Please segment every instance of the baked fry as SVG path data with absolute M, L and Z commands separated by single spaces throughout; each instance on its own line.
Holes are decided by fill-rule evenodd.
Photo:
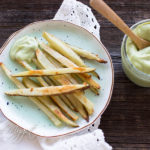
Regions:
M 87 121 L 89 120 L 89 117 L 84 108 L 83 104 L 77 99 L 72 95 L 68 94 L 66 95 L 68 99 L 69 99 L 72 104 L 77 110 L 83 118 Z
M 44 54 L 51 63 L 57 68 L 62 68 L 63 66 L 52 57 L 46 53 L 44 53 Z M 77 81 L 74 77 L 73 79 L 73 75 L 76 75 L 74 74 L 69 75 L 71 74 L 65 74 L 66 78 L 68 78 L 69 79 L 71 83 L 76 84 L 80 83 L 82 82 L 77 82 Z
M 78 125 L 74 122 L 70 120 L 65 116 L 64 115 L 61 111 L 52 101 L 49 97 L 45 96 L 41 97 L 37 97 L 43 104 L 51 110 L 51 112 L 52 112 L 62 121 L 69 125 L 74 127 L 78 127 Z M 34 88 L 39 87 L 35 82 L 27 78 L 23 78 L 23 82 L 26 87 L 29 88 Z
M 68 79 L 69 77 L 69 79 L 73 84 L 82 83 L 80 79 L 82 79 L 82 81 L 86 82 L 85 78 L 88 78 L 88 76 L 85 76 L 83 79 L 81 75 L 81 78 L 80 75 L 76 74 L 72 74 L 72 75 L 67 74 L 65 75 Z M 61 64 L 58 62 L 52 57 L 46 53 L 44 53 L 48 60 L 54 65 L 55 65 L 56 68 L 62 68 Z M 98 90 L 92 87 L 89 88 L 97 95 L 99 95 L 99 94 Z M 93 74 L 97 72 L 92 72 Z M 35 63 L 38 65 L 38 62 Z
M 65 99 L 65 96 L 63 95 L 58 95 L 61 97 L 55 96 L 50 96 L 53 101 L 68 115 L 72 120 L 76 121 L 78 118 L 78 117 L 70 108 L 73 108 L 71 107 L 69 108 L 66 104 L 65 106 L 65 103 L 61 100 Z M 49 83 L 49 81 L 52 83 L 48 84 L 47 81 L 46 83 L 44 79 L 40 77 L 36 77 L 36 78 L 42 86 L 47 87 L 50 85 L 55 85 L 51 82 L 53 81 L 51 81 L 47 78 Z M 20 62 L 21 65 L 28 70 L 33 70 L 33 69 L 28 63 L 24 62 Z M 35 58 L 34 62 L 36 62 L 38 64 Z
M 53 116 L 53 113 L 50 112 L 47 107 L 46 107 L 41 103 L 40 102 L 37 98 L 33 97 L 29 97 L 29 99 L 41 109 L 48 117 L 56 126 L 61 126 L 62 124 L 60 120 L 58 119 L 57 118 L 54 114 Z M 11 73 L 6 67 L 3 63 L 0 63 L 2 65 L 0 65 L 3 70 L 7 76 L 17 87 L 23 89 L 21 88 L 25 88 L 25 87 L 19 80 L 14 77 L 11 76 Z
M 69 107 L 71 108 L 73 106 L 74 107 L 73 111 L 75 108 L 75 111 L 78 111 L 84 119 L 88 121 L 88 117 L 89 119 L 88 115 L 84 109 L 84 108 L 80 102 L 76 99 L 75 98 L 73 95 L 67 94 L 66 93 L 66 97 L 69 98 L 64 100 L 65 102 L 69 102 L 68 106 L 69 104 L 70 106 L 70 103 L 73 105 Z M 44 53 L 47 57 L 50 62 L 54 65 L 55 65 L 56 68 L 61 68 L 62 67 L 60 63 L 55 61 L 54 58 L 49 55 Z M 78 83 L 72 76 L 68 75 L 67 76 L 69 79 L 73 84 L 77 84 Z M 47 79 L 47 82 L 50 82 L 48 80 L 50 79 Z M 62 94 L 61 96 L 63 96 Z M 70 101 L 67 101 L 68 100 Z
M 45 33 L 44 31 L 42 36 L 49 42 L 52 47 L 54 47 L 57 51 L 65 56 L 70 59 L 75 63 L 80 66 L 85 67 L 84 63 L 80 57 L 70 48 L 63 42 L 62 41 L 58 39 L 54 36 L 46 32 Z
M 33 97 L 38 96 L 42 96 L 57 95 L 61 94 L 68 93 L 72 92 L 76 90 L 88 88 L 88 86 L 85 82 L 84 84 L 80 85 L 82 84 L 70 85 L 55 86 L 43 87 L 35 88 L 21 89 L 11 90 L 7 92 L 5 92 L 6 95 L 13 96 L 35 96 Z
M 77 112 L 76 108 L 74 107 L 68 98 L 64 95 L 60 95 L 60 97 L 65 104 L 71 109 L 72 109 L 72 110 Z
M 71 68 L 78 67 L 77 65 L 73 63 L 73 62 L 62 55 L 56 51 L 46 45 L 42 43 L 40 43 L 41 48 L 45 51 L 50 55 L 53 57 L 58 61 L 67 67 Z M 88 74 L 84 73 L 85 74 L 81 74 L 79 75 L 83 77 L 81 78 L 83 78 L 87 81 L 89 85 L 93 87 L 93 88 L 100 89 L 100 85 L 97 83 L 91 78 L 90 78 Z M 38 51 L 37 52 L 38 54 Z
M 63 74 L 77 73 L 81 73 L 90 72 L 96 70 L 93 68 L 89 68 L 79 67 L 76 67 L 72 68 L 63 68 L 48 70 L 36 70 L 26 71 L 15 74 L 14 74 L 11 76 L 18 77 L 29 77 L 44 76 L 51 76 Z
M 92 53 L 83 49 L 73 46 L 69 44 L 67 44 L 72 50 L 80 56 L 85 58 L 98 61 L 100 63 L 107 63 L 107 61 L 105 61 L 105 60 L 98 57 L 98 55 Z
M 81 91 L 77 91 L 73 93 L 72 93 L 85 107 L 86 108 L 89 115 L 90 115 L 92 114 L 94 110 L 93 108 L 93 104 L 85 97 Z M 37 50 L 36 53 L 37 58 L 39 62 L 42 66 L 43 67 L 45 67 L 45 69 L 52 69 L 51 66 L 54 68 L 56 67 L 48 61 L 48 60 L 43 53 L 39 50 Z M 56 76 L 52 77 L 59 82 L 59 83 L 63 85 L 67 84 L 71 84 L 71 82 L 62 75 L 61 74 L 61 78 Z

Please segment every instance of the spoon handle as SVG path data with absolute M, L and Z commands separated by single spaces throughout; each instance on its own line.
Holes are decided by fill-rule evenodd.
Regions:
M 141 38 L 134 34 L 132 31 L 127 25 L 113 10 L 102 0 L 90 0 L 90 4 L 92 7 L 106 18 L 117 27 L 123 32 L 129 36 L 134 42 L 137 46 L 139 49 L 142 43 L 141 42 Z

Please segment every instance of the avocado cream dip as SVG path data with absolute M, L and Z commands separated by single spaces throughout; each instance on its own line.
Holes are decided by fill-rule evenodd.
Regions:
M 11 48 L 10 51 L 10 55 L 11 59 L 16 60 L 23 60 L 29 62 L 31 62 L 32 58 L 36 57 L 35 56 L 35 51 L 38 47 L 38 44 L 35 38 L 29 36 L 25 36 L 17 40 Z
M 150 46 L 143 49 L 139 50 L 137 48 L 130 38 L 128 38 L 127 41 L 126 46 L 126 50 L 127 56 L 128 56 L 131 63 L 139 70 L 145 73 L 150 74 Z M 135 34 L 146 40 L 150 41 L 150 22 L 146 22 L 148 23 L 144 23 L 137 26 L 134 30 Z
M 122 60 L 122 64 L 124 71 L 130 80 L 137 84 L 138 85 L 145 87 L 150 87 L 150 46 L 143 49 L 139 50 L 138 49 L 131 39 L 125 35 L 125 36 L 122 43 L 121 52 Z M 131 27 L 131 28 L 135 34 L 146 40 L 150 41 L 150 20 L 146 20 L 139 22 Z

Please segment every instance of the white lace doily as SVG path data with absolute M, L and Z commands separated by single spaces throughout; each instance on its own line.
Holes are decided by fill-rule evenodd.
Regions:
M 70 22 L 80 26 L 86 29 L 93 34 L 100 40 L 100 26 L 92 12 L 90 8 L 86 5 L 78 1 L 74 0 L 64 0 L 61 6 L 57 12 L 54 18 L 54 20 L 62 20 Z
M 43 150 L 59 150 L 60 148 L 63 150 L 94 150 L 109 150 L 112 148 L 105 142 L 104 138 L 103 133 L 98 127 L 100 123 L 100 118 L 96 120 L 96 122 L 90 126 L 79 132 L 71 135 L 59 138 L 47 139 L 49 138 L 41 138 L 31 134 L 28 132 L 15 125 L 2 117 L 2 115 L 0 115 L 0 140 L 5 142 L 5 141 L 9 142 L 16 143 L 20 142 L 25 136 L 30 139 L 32 139 L 37 138 L 40 145 Z M 86 29 L 93 34 L 99 39 L 100 39 L 100 33 L 99 35 L 100 26 L 97 21 L 90 8 L 82 3 L 75 0 L 64 0 L 61 6 L 56 14 L 54 18 L 54 20 L 62 20 L 70 22 L 78 25 L 85 28 Z

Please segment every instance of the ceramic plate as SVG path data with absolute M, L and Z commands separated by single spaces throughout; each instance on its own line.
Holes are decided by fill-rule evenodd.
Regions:
M 101 42 L 100 42 L 90 33 L 86 30 L 80 27 L 73 24 L 67 22 L 61 21 L 45 20 L 47 21 L 41 21 L 32 23 L 28 25 L 22 29 L 16 32 L 5 42 L 0 51 L 0 62 L 2 62 L 14 73 L 21 71 L 23 71 L 23 68 L 9 58 L 9 51 L 14 42 L 18 39 L 26 35 L 32 36 L 38 38 L 39 40 L 43 40 L 41 35 L 43 31 L 46 31 L 53 34 L 57 37 L 66 42 L 72 45 L 77 46 L 86 50 L 93 52 L 109 62 L 106 64 L 101 64 L 94 61 L 89 61 L 85 60 L 85 63 L 90 66 L 96 68 L 97 73 L 100 75 L 101 79 L 99 80 L 94 78 L 101 86 L 100 94 L 101 95 L 97 96 L 88 90 L 86 91 L 86 95 L 94 104 L 94 114 L 89 118 L 89 122 L 86 122 L 84 119 L 80 118 L 77 122 L 79 126 L 78 128 L 74 128 L 64 125 L 59 128 L 54 126 L 51 122 L 46 115 L 33 104 L 28 98 L 22 97 L 10 97 L 5 95 L 4 92 L 16 88 L 14 84 L 7 78 L 0 68 L 0 106 L 1 110 L 5 116 L 7 118 L 14 123 L 22 128 L 31 132 L 37 135 L 48 137 L 53 137 L 60 136 L 76 132 L 81 130 L 92 124 L 97 119 L 100 117 L 108 105 L 110 100 L 113 88 L 113 82 L 114 78 L 113 73 L 113 68 L 111 58 L 108 52 Z

